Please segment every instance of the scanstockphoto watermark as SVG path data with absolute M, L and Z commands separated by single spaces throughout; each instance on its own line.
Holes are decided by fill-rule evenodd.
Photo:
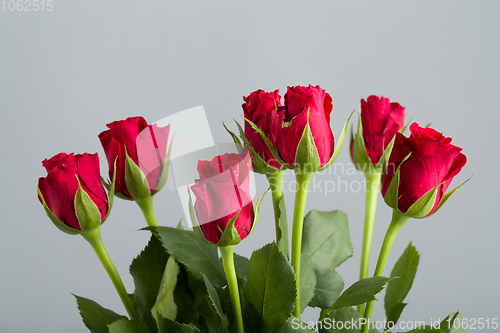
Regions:
M 399 321 L 396 326 L 392 321 L 388 322 L 384 319 L 383 321 L 371 321 L 369 325 L 369 329 L 375 329 L 380 331 L 387 330 L 414 330 L 425 326 L 440 330 L 461 329 L 472 330 L 495 329 L 499 329 L 499 318 L 466 318 L 458 319 L 448 318 L 445 320 L 438 318 L 437 320 L 431 319 L 429 326 L 425 321 Z M 316 321 L 302 322 L 297 318 L 292 319 L 292 329 L 296 330 L 301 329 L 312 329 L 316 330 L 321 329 L 350 330 L 360 330 L 362 326 L 369 322 L 364 318 L 360 318 L 356 320 L 353 318 L 349 321 L 337 321 L 331 318 L 327 318 L 321 321 Z
M 335 193 L 364 193 L 368 190 L 366 177 L 361 178 L 357 177 L 364 171 L 356 169 L 354 163 L 334 163 L 333 165 L 323 171 L 319 171 L 316 173 L 317 177 L 313 177 L 307 189 L 309 193 L 319 193 L 326 196 Z M 298 184 L 294 177 L 284 177 L 282 185 L 282 189 L 284 193 L 296 193 Z M 390 173 L 394 173 L 398 166 L 393 164 L 388 164 L 385 169 Z M 373 191 L 377 191 L 381 183 L 373 182 L 370 185 Z M 286 169 L 285 174 L 293 173 L 294 171 Z M 268 177 L 273 177 L 273 175 L 268 175 Z

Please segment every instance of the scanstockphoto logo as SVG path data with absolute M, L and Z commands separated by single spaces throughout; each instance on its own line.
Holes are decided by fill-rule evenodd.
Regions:
M 244 170 L 247 163 L 246 158 L 242 158 L 239 163 L 232 168 L 211 174 L 200 179 L 198 161 L 211 161 L 215 156 L 230 153 L 238 153 L 235 143 L 215 143 L 203 105 L 197 106 L 168 116 L 157 121 L 154 128 L 139 134 L 137 141 L 137 147 L 139 163 L 146 176 L 145 183 L 153 190 L 159 184 L 151 179 L 162 179 L 161 174 L 168 173 L 165 189 L 177 191 L 188 224 L 191 228 L 193 224 L 190 217 L 189 206 L 190 195 L 188 189 L 192 188 L 197 180 L 196 188 L 207 187 L 213 183 L 234 182 L 234 192 L 224 191 L 224 203 L 220 203 L 221 209 L 210 218 L 212 220 L 236 213 L 241 205 L 247 204 L 256 198 L 256 191 L 255 174 L 250 171 L 248 177 L 248 193 L 242 193 L 239 189 L 241 184 L 235 179 L 235 175 L 232 170 Z M 354 177 L 360 173 L 352 163 L 343 164 L 335 162 L 331 167 L 316 173 L 310 184 L 308 192 L 327 196 L 334 193 L 353 193 L 364 192 L 368 189 L 365 177 Z M 297 183 L 292 170 L 286 170 L 283 182 L 283 193 L 295 193 L 297 189 Z M 168 136 L 168 146 L 158 147 L 157 142 L 162 142 L 156 138 L 166 132 Z M 166 158 L 170 161 L 165 170 L 155 169 L 154 165 L 159 165 L 158 160 L 162 161 Z M 147 153 L 141 154 L 141 147 L 152 147 L 151 142 L 157 151 L 156 154 Z M 396 168 L 389 164 L 388 168 Z M 169 127 L 167 131 L 161 130 Z

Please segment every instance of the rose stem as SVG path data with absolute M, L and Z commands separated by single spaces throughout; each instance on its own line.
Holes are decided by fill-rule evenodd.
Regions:
M 360 276 L 360 280 L 368 277 L 369 264 L 374 225 L 374 221 L 376 210 L 377 200 L 380 184 L 380 179 L 381 175 L 379 169 L 373 169 L 365 173 L 366 181 L 366 201 L 365 214 L 364 233 L 361 257 Z M 364 304 L 360 304 L 357 308 L 359 313 L 363 315 L 364 309 Z
M 143 199 L 137 200 L 136 201 L 136 202 L 142 211 L 148 225 L 151 226 L 158 226 L 158 223 L 155 216 L 153 206 L 153 196 L 150 196 Z
M 391 223 L 389 227 L 385 236 L 379 256 L 375 271 L 374 276 L 382 276 L 388 257 L 390 250 L 395 239 L 399 231 L 404 224 L 408 221 L 409 217 L 401 213 L 394 209 L 392 218 Z M 369 325 L 373 310 L 375 302 L 376 301 L 372 301 L 367 304 L 364 314 L 365 320 L 360 333 L 368 333 Z
M 102 241 L 100 231 L 100 227 L 83 233 L 82 232 L 82 236 L 89 242 L 105 269 L 112 281 L 130 318 L 132 320 L 140 321 L 139 317 L 134 306 L 133 306 L 130 298 L 116 269 L 107 252 Z
M 238 333 L 244 333 L 242 314 L 237 280 L 234 263 L 233 255 L 234 245 L 230 245 L 228 246 L 223 246 L 219 247 L 221 253 L 222 261 L 227 281 L 231 299 L 234 315 Z
M 279 222 L 281 214 L 280 207 L 280 201 L 283 196 L 283 191 L 282 187 L 283 183 L 283 178 L 284 174 L 283 170 L 276 170 L 275 174 L 270 174 L 266 175 L 271 188 L 272 196 L 272 200 L 273 204 L 275 221 L 276 237 L 276 244 L 280 241 L 282 236 L 281 232 L 282 232 L 279 226 Z M 288 248 L 285 254 L 288 258 Z
M 296 188 L 294 212 L 293 220 L 292 243 L 292 261 L 291 263 L 295 273 L 296 287 L 296 293 L 297 293 L 294 312 L 292 313 L 300 320 L 301 309 L 300 308 L 300 265 L 301 253 L 302 237 L 304 214 L 308 190 L 310 182 L 314 173 L 310 172 L 306 172 L 302 173 L 296 170 L 295 174 L 297 183 Z

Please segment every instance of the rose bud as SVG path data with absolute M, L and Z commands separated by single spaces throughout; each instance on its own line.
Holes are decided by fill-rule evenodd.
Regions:
M 115 192 L 118 197 L 130 200 L 142 200 L 155 194 L 165 185 L 168 174 L 168 165 L 170 148 L 167 154 L 167 145 L 170 126 L 159 127 L 155 124 L 149 125 L 143 117 L 132 117 L 125 120 L 112 122 L 106 126 L 110 129 L 100 133 L 99 137 L 108 161 L 110 180 L 115 176 L 115 162 L 116 164 L 116 183 Z
M 274 147 L 277 138 L 278 130 L 281 126 L 277 111 L 281 106 L 279 90 L 269 93 L 259 89 L 246 97 L 243 97 L 245 102 L 242 106 L 245 119 L 249 120 L 260 129 Z M 248 121 L 246 121 L 244 131 L 247 145 L 252 153 L 252 158 L 254 171 L 265 174 L 274 174 L 277 169 L 281 169 L 282 165 L 273 155 L 260 133 L 256 131 Z
M 258 199 L 255 211 L 253 205 L 249 187 L 250 171 L 252 163 L 250 154 L 246 152 L 236 154 L 227 154 L 216 156 L 210 161 L 199 160 L 197 168 L 200 178 L 195 180 L 195 184 L 190 187 L 196 198 L 194 208 L 190 200 L 191 218 L 193 222 L 195 231 L 201 239 L 219 246 L 235 245 L 248 236 L 253 230 L 256 224 L 256 217 L 262 197 Z
M 367 98 L 367 100 L 361 99 L 361 108 L 357 132 L 355 139 L 351 139 L 351 157 L 356 167 L 363 172 L 367 172 L 375 168 L 381 168 L 382 164 L 382 156 L 385 152 L 386 161 L 389 156 L 393 139 L 396 133 L 404 127 L 404 114 L 405 108 L 397 103 L 391 103 L 389 99 L 385 97 L 380 97 L 372 95 Z
M 110 211 L 110 205 L 107 195 L 101 182 L 98 154 L 72 154 L 60 153 L 49 160 L 45 159 L 42 163 L 49 174 L 45 177 L 39 178 L 38 187 L 38 196 L 45 209 L 48 216 L 59 229 L 69 234 L 78 234 L 98 228 L 103 223 Z
M 391 207 L 408 216 L 415 218 L 426 217 L 436 212 L 463 184 L 445 194 L 448 187 L 452 180 L 461 170 L 466 163 L 466 157 L 460 152 L 462 149 L 451 144 L 452 139 L 445 136 L 431 128 L 421 128 L 416 122 L 410 126 L 411 136 L 408 138 L 397 132 L 391 155 L 383 177 L 382 193 L 387 204 Z
M 277 144 L 279 153 L 281 157 L 290 167 L 302 169 L 306 172 L 316 172 L 329 163 L 334 151 L 334 138 L 330 126 L 330 114 L 333 108 L 332 99 L 330 95 L 323 89 L 318 86 L 309 85 L 309 87 L 298 86 L 290 87 L 285 95 L 285 104 L 284 108 L 280 108 L 279 113 L 283 120 L 282 126 L 280 130 L 281 134 Z

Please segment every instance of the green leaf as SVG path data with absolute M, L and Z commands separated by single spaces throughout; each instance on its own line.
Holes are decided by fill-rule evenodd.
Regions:
M 338 309 L 331 311 L 324 321 L 322 325 L 318 327 L 320 333 L 360 333 L 363 315 L 362 317 L 354 308 L 350 307 L 346 307 L 344 308 Z M 378 331 L 373 328 L 369 329 L 369 333 L 378 333 Z M 325 312 L 323 310 L 322 314 Z
M 246 237 L 249 237 L 253 232 L 254 231 L 259 219 L 260 213 L 260 206 L 264 197 L 270 189 L 269 187 L 256 201 L 255 205 L 254 214 L 254 218 L 251 229 L 247 235 Z
M 374 167 L 372 162 L 366 151 L 365 143 L 363 136 L 363 131 L 361 117 L 361 110 L 358 119 L 358 126 L 356 134 L 354 141 L 354 145 L 352 151 L 354 158 L 356 168 L 364 173 L 370 170 Z
M 278 226 L 280 230 L 280 239 L 277 244 L 280 251 L 284 253 L 287 258 L 288 256 L 289 251 L 288 232 L 288 227 L 286 211 L 285 204 L 284 196 L 280 198 L 279 207 L 280 213 Z
M 192 325 L 181 324 L 160 316 L 159 317 L 158 323 L 159 325 L 159 332 L 162 333 L 195 333 L 200 332 L 200 330 L 194 326 Z
M 401 164 L 405 161 L 411 157 L 411 153 L 404 158 L 398 166 L 391 181 L 385 194 L 384 199 L 387 205 L 394 209 L 398 209 L 398 205 L 399 195 L 398 193 L 400 181 L 400 168 Z M 384 163 L 383 171 L 382 174 L 385 174 L 386 170 L 388 166 Z
M 348 223 L 346 214 L 340 211 L 325 212 L 313 210 L 306 215 L 304 221 L 302 243 L 302 253 L 311 257 L 312 266 L 316 270 L 326 270 L 336 268 L 353 254 L 353 248 L 350 240 Z
M 344 282 L 341 276 L 334 270 L 316 270 L 315 272 L 316 278 L 315 295 L 309 304 L 312 307 L 331 308 L 342 292 L 344 286 Z
M 308 328 L 308 324 L 304 322 L 301 322 L 299 319 L 292 315 L 288 319 L 286 323 L 278 332 L 279 333 L 310 333 L 314 332 L 314 328 Z
M 315 295 L 316 279 L 315 273 L 309 256 L 303 255 L 301 256 L 300 271 L 300 313 L 304 310 Z
M 260 332 L 272 332 L 281 328 L 290 316 L 293 310 L 296 296 L 294 274 L 291 265 L 275 243 L 271 243 L 258 250 L 254 251 L 251 257 L 250 262 L 249 276 L 244 291 L 244 298 L 260 315 L 261 323 L 254 323 L 255 326 L 260 326 Z
M 228 324 L 227 318 L 223 312 L 219 296 L 216 290 L 206 276 L 206 275 L 202 274 L 206 287 L 209 299 L 210 299 L 215 310 L 221 321 L 223 329 L 225 330 Z
M 121 319 L 117 321 L 116 321 L 108 326 L 109 330 L 109 333 L 150 333 L 151 331 L 149 327 L 145 324 L 140 322 L 134 321 L 132 321 L 128 319 Z
M 175 320 L 177 315 L 177 306 L 174 300 L 174 292 L 176 287 L 178 274 L 179 274 L 180 270 L 179 266 L 175 260 L 173 256 L 170 256 L 167 262 L 163 276 L 160 290 L 156 299 L 156 301 L 151 310 L 152 314 L 156 321 L 158 321 L 158 315 L 171 320 Z
M 160 241 L 152 234 L 149 242 L 142 252 L 132 261 L 130 268 L 130 273 L 134 280 L 135 289 L 133 296 L 133 301 L 142 322 L 146 323 L 151 329 L 156 329 L 157 325 L 151 313 L 151 309 L 156 301 L 165 268 L 169 255 L 162 246 Z
M 385 296 L 384 305 L 388 323 L 392 321 L 395 326 L 403 310 L 406 305 L 403 301 L 407 295 L 413 283 L 419 262 L 419 255 L 414 246 L 410 243 L 395 265 L 391 273 L 392 280 L 388 283 Z
M 108 326 L 109 325 L 120 319 L 127 319 L 127 318 L 101 306 L 97 303 L 89 299 L 81 297 L 74 295 L 77 301 L 78 306 L 81 316 L 86 327 L 93 333 L 109 333 Z
M 155 230 L 158 234 L 163 247 L 181 263 L 185 265 L 187 269 L 194 277 L 203 282 L 200 272 L 203 272 L 215 286 L 220 287 L 226 285 L 226 281 L 222 265 L 219 259 L 216 245 L 209 244 L 199 239 L 193 231 L 179 229 L 168 227 L 154 227 L 145 229 Z
M 249 270 L 249 259 L 247 258 L 234 253 L 234 257 L 235 269 L 238 277 L 246 279 L 248 278 Z
M 255 130 L 255 131 L 261 135 L 261 137 L 265 143 L 271 153 L 276 160 L 277 161 L 281 164 L 285 166 L 286 164 L 282 159 L 276 150 L 276 149 L 267 136 L 259 127 L 250 120 L 246 118 L 243 119 Z M 240 133 L 243 133 L 242 140 L 244 136 L 245 136 L 243 132 L 240 125 L 236 122 L 240 130 Z
M 380 276 L 378 277 L 367 278 L 356 282 L 343 292 L 332 307 L 334 309 L 362 304 L 374 300 L 376 300 L 375 296 L 383 289 L 385 285 L 390 279 L 385 277 Z
M 471 176 L 465 181 L 461 184 L 451 190 L 445 194 L 443 196 L 437 208 L 430 214 L 425 217 L 427 217 L 432 215 L 436 213 L 459 189 L 473 177 Z

